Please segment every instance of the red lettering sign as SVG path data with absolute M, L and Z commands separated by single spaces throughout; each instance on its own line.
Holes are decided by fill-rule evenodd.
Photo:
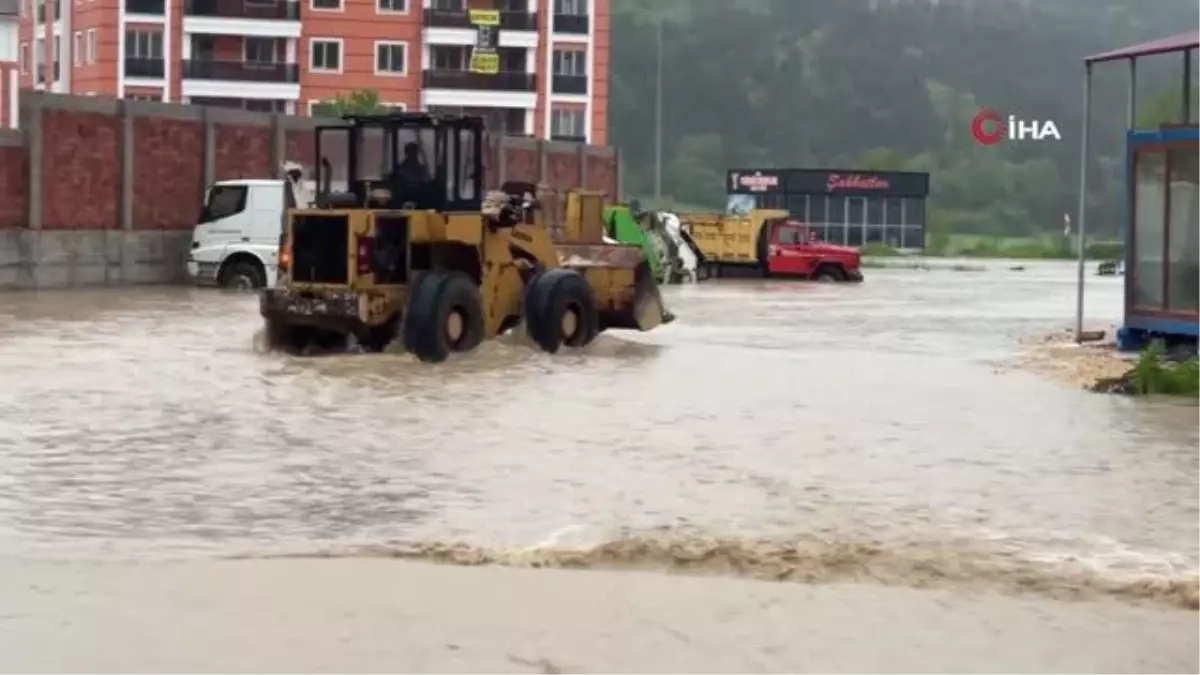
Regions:
M 836 174 L 829 174 L 827 181 L 827 191 L 831 192 L 839 190 L 886 190 L 890 188 L 889 180 L 876 176 L 853 174 L 846 175 Z

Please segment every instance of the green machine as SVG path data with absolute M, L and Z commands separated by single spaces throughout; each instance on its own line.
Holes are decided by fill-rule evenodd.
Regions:
M 667 283 L 663 273 L 664 267 L 662 259 L 662 254 L 656 242 L 656 238 L 652 236 L 640 225 L 631 208 L 626 205 L 610 205 L 605 208 L 604 219 L 607 236 L 622 244 L 638 245 L 642 250 L 645 258 L 649 264 L 654 277 L 659 283 Z

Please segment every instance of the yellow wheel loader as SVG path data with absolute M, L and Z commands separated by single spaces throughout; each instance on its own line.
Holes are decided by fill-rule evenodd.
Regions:
M 484 124 L 481 118 L 399 114 L 346 117 L 343 124 L 316 128 L 317 173 L 314 208 L 289 210 L 280 246 L 279 283 L 261 292 L 260 307 L 270 348 L 301 354 L 353 345 L 375 352 L 396 341 L 424 362 L 439 362 L 456 352 L 465 352 L 523 322 L 534 343 L 547 352 L 585 345 L 607 329 L 649 330 L 674 318 L 664 308 L 656 283 L 639 247 L 603 243 L 601 195 L 579 191 L 568 193 L 562 222 L 550 223 L 539 197 L 550 193 L 529 184 L 510 184 L 486 194 L 483 161 Z

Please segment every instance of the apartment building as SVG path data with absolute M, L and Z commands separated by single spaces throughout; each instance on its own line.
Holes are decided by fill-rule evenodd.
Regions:
M 319 104 L 356 90 L 375 90 L 385 104 L 399 109 L 463 112 L 485 116 L 493 130 L 534 137 L 607 143 L 609 0 L 20 0 L 19 86 L 63 93 L 202 104 L 307 115 Z M 499 74 L 479 74 L 468 69 L 476 32 L 470 23 L 469 9 L 500 9 Z
M 0 0 L 0 129 L 17 127 L 18 109 L 17 100 L 19 89 L 19 0 Z

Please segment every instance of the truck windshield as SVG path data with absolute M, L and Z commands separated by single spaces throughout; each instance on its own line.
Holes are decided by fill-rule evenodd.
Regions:
M 199 222 L 202 224 L 211 222 L 234 215 L 243 211 L 246 207 L 247 195 L 247 186 L 215 185 L 209 189 Z
M 790 225 L 779 225 L 777 232 L 777 243 L 787 245 L 793 245 L 803 242 L 800 237 L 798 228 Z

